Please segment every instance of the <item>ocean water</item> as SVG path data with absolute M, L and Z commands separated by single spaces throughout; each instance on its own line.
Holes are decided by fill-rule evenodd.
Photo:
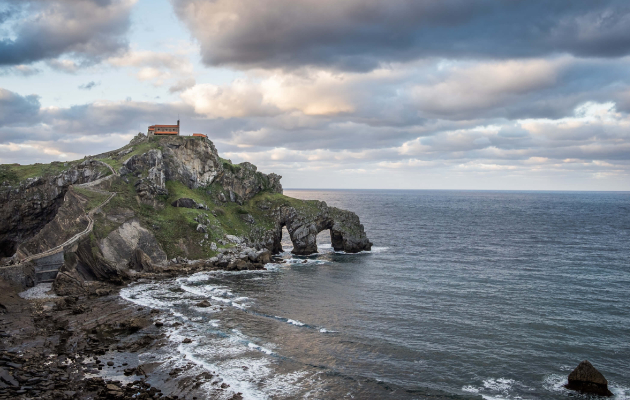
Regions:
M 283 262 L 268 266 L 268 271 L 202 273 L 163 281 L 138 283 L 120 292 L 125 300 L 167 311 L 166 322 L 182 322 L 168 331 L 177 355 L 213 372 L 246 398 L 379 399 L 549 399 L 586 398 L 563 389 L 567 374 L 581 361 L 588 358 L 607 378 L 616 399 L 630 399 L 630 193 L 419 191 L 340 191 L 286 190 L 284 194 L 303 199 L 322 199 L 330 205 L 356 211 L 374 245 L 373 251 L 352 255 L 332 252 L 327 231 L 318 235 L 319 254 L 306 257 L 291 257 L 289 240 L 284 240 Z M 207 298 L 214 307 L 200 309 L 193 304 Z M 183 337 L 193 338 L 193 343 L 181 344 Z

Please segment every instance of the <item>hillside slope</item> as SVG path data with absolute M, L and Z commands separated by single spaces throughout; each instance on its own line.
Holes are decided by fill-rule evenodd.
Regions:
M 116 192 L 116 196 L 93 215 L 94 225 L 90 235 L 66 250 L 66 272 L 77 280 L 121 280 L 132 271 L 165 267 L 184 259 L 205 260 L 224 267 L 233 266 L 238 259 L 254 263 L 260 262 L 264 251 L 273 254 L 281 252 L 282 227 L 286 227 L 293 243 L 295 254 L 305 255 L 317 252 L 316 235 L 323 230 L 330 230 L 333 249 L 350 253 L 371 249 L 371 245 L 357 216 L 351 212 L 327 206 L 324 202 L 299 200 L 283 195 L 279 175 L 261 173 L 251 163 L 236 164 L 221 158 L 210 139 L 196 137 L 150 137 L 140 134 L 123 148 L 74 162 L 32 166 L 0 165 L 0 195 L 5 205 L 0 213 L 0 256 L 7 262 L 15 263 L 25 256 L 58 244 L 85 225 L 84 212 L 106 196 L 98 193 Z M 87 183 L 90 191 L 75 185 Z M 114 175 L 103 163 L 113 167 Z

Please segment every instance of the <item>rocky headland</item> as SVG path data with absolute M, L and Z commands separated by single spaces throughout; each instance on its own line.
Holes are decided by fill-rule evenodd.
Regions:
M 156 280 L 195 273 L 200 271 L 262 269 L 282 250 L 282 232 L 285 227 L 293 244 L 293 254 L 306 255 L 318 252 L 316 239 L 319 232 L 329 230 L 334 250 L 352 254 L 372 248 L 356 213 L 328 206 L 325 202 L 299 200 L 283 195 L 280 175 L 263 173 L 250 163 L 235 164 L 220 157 L 211 140 L 199 137 L 150 137 L 140 134 L 123 148 L 72 162 L 28 165 L 0 165 L 0 279 L 2 294 L 0 300 L 2 347 L 0 357 L 0 398 L 195 398 L 194 382 L 178 382 L 178 372 L 159 365 L 139 365 L 132 354 L 147 348 L 157 351 L 163 343 L 160 316 L 149 309 L 137 309 L 117 297 L 118 289 L 138 279 Z M 52 298 L 28 301 L 20 298 L 16 294 L 41 283 L 49 283 Z M 229 390 L 216 376 L 200 371 L 197 383 L 215 380 L 218 396 L 223 399 Z M 123 382 L 116 375 L 138 377 Z M 230 393 L 237 400 L 239 393 Z

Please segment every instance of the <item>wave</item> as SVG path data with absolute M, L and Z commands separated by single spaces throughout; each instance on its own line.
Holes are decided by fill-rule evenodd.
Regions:
M 566 375 L 553 374 L 546 376 L 543 382 L 543 386 L 546 390 L 560 394 L 589 398 L 589 396 L 577 394 L 576 392 L 567 389 L 563 386 L 567 383 L 567 379 Z M 613 381 L 609 381 L 609 390 L 615 395 L 611 398 L 615 400 L 630 400 L 630 388 L 619 384 Z

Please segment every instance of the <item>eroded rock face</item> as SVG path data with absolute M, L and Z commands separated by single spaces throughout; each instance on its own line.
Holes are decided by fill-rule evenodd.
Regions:
M 143 154 L 132 156 L 124 162 L 120 172 L 121 175 L 125 175 L 132 174 L 140 178 L 135 185 L 135 189 L 141 202 L 156 207 L 156 196 L 161 195 L 167 195 L 165 169 L 162 152 L 157 149 L 153 149 Z M 146 172 L 146 176 L 144 176 L 143 172 Z
M 608 383 L 604 376 L 588 361 L 584 360 L 568 375 L 568 384 L 564 386 L 568 389 L 577 391 L 605 396 L 612 396 L 613 394 L 608 388 Z
M 40 231 L 43 227 L 54 219 L 70 185 L 92 182 L 107 175 L 103 170 L 99 162 L 87 160 L 55 176 L 31 178 L 21 182 L 19 186 L 11 187 L 3 187 L 0 191 L 0 202 L 2 206 L 0 210 L 0 258 L 13 256 L 19 244 L 31 238 Z
M 104 258 L 102 254 L 89 236 L 79 241 L 71 250 L 65 252 L 64 259 L 64 264 L 61 268 L 53 284 L 53 289 L 57 295 L 83 295 L 87 290 L 85 283 L 91 281 L 99 281 L 117 284 L 122 284 L 129 276 L 126 270 L 117 268 L 115 264 Z
M 372 244 L 367 237 L 363 226 L 355 213 L 333 207 L 328 207 L 325 202 L 317 201 L 316 207 L 310 208 L 308 212 L 299 210 L 293 207 L 284 205 L 268 211 L 276 221 L 276 226 L 272 231 L 257 232 L 258 237 L 252 240 L 256 247 L 269 249 L 274 254 L 282 252 L 281 240 L 282 236 L 282 228 L 286 227 L 294 247 L 292 253 L 299 255 L 306 255 L 318 252 L 316 240 L 317 234 L 327 229 L 330 230 L 333 248 L 337 251 L 344 251 L 348 253 L 354 253 L 371 250 Z
M 130 260 L 128 265 L 129 269 L 134 270 L 138 272 L 152 272 L 156 270 L 151 259 L 146 253 L 139 248 L 136 248 L 133 252 Z
M 166 178 L 169 180 L 176 180 L 193 189 L 210 185 L 222 171 L 222 164 L 218 155 L 216 148 L 210 140 L 193 139 L 185 138 L 159 138 L 163 143 L 165 163 L 166 163 Z
M 250 200 L 255 195 L 263 191 L 268 191 L 282 194 L 283 190 L 280 182 L 281 176 L 273 173 L 269 174 L 265 174 L 258 172 L 256 166 L 248 162 L 244 162 L 236 165 L 228 164 L 224 165 L 223 172 L 219 179 L 219 181 L 228 195 L 231 202 Z
M 83 205 L 87 200 L 72 190 L 68 190 L 65 195 L 63 203 L 53 220 L 45 226 L 32 238 L 19 245 L 17 253 L 19 258 L 24 258 L 32 254 L 36 254 L 53 248 L 61 244 L 86 229 L 89 224 Z
M 215 147 L 209 139 L 193 139 L 185 137 L 165 137 L 151 140 L 159 140 L 163 150 L 154 149 L 142 154 L 132 156 L 124 162 L 120 172 L 122 176 L 133 175 L 139 178 L 136 184 L 136 191 L 142 203 L 156 206 L 155 196 L 168 194 L 165 184 L 168 179 L 178 181 L 190 188 L 208 187 L 215 181 L 220 183 L 223 187 L 224 191 L 215 194 L 220 201 L 242 202 L 248 200 L 261 191 L 268 191 L 276 193 L 282 193 L 282 187 L 280 183 L 281 176 L 272 173 L 267 175 L 257 171 L 257 167 L 247 162 L 234 165 L 222 162 Z
M 115 264 L 118 268 L 123 269 L 127 267 L 129 261 L 137 248 L 145 253 L 150 259 L 152 264 L 161 266 L 166 264 L 167 260 L 167 256 L 152 233 L 141 225 L 137 219 L 132 219 L 122 224 L 115 230 L 110 233 L 106 238 L 99 241 L 98 245 L 105 259 L 110 261 Z

